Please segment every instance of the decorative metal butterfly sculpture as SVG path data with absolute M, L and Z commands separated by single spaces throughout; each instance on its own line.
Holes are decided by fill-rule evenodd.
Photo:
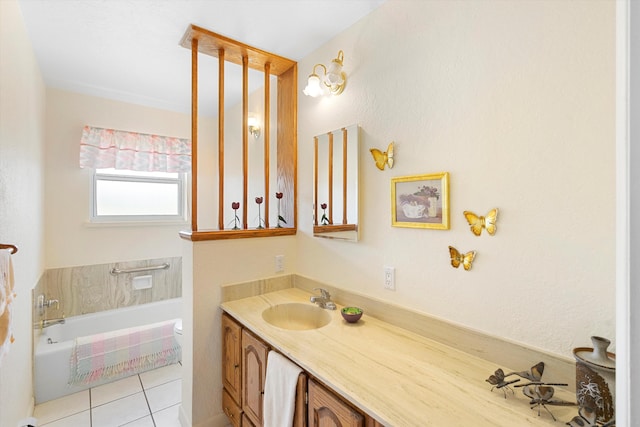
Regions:
M 597 425 L 596 419 L 597 415 L 595 410 L 589 407 L 580 407 L 578 411 L 578 415 L 574 417 L 571 421 L 567 422 L 566 424 L 573 427 L 596 427 Z
M 490 390 L 492 391 L 495 388 L 502 389 L 506 400 L 506 390 L 508 390 L 515 394 L 514 390 L 509 385 L 519 381 L 521 379 L 516 379 L 508 381 L 505 381 L 505 375 L 503 370 L 500 368 L 495 371 L 495 373 L 485 380 L 494 386 Z
M 370 151 L 375 161 L 377 168 L 383 171 L 386 165 L 391 169 L 394 163 L 394 142 L 389 143 L 389 144 L 386 152 L 383 152 L 378 149 L 374 148 L 370 149 Z
M 479 216 L 474 213 L 470 211 L 464 211 L 463 213 L 466 219 L 469 224 L 470 228 L 474 235 L 480 236 L 483 228 L 486 229 L 487 233 L 493 236 L 497 229 L 496 224 L 498 212 L 498 208 L 494 208 L 485 216 Z
M 505 376 L 517 375 L 532 382 L 540 382 L 545 367 L 544 362 L 539 362 L 539 363 L 531 367 L 529 371 L 511 372 Z
M 465 270 L 469 271 L 472 267 L 472 263 L 475 257 L 476 253 L 475 251 L 471 251 L 465 254 L 461 254 L 455 247 L 449 246 L 449 250 L 450 254 L 451 264 L 454 268 L 458 268 L 462 264 Z
M 578 411 L 578 415 L 565 424 L 574 427 L 598 427 L 597 418 L 597 413 L 595 409 L 588 407 L 580 407 Z M 610 427 L 615 426 L 615 418 L 601 425 L 601 427 Z
M 551 416 L 554 421 L 558 421 L 547 407 L 547 405 L 564 406 L 574 406 L 576 403 L 553 399 L 552 398 L 555 392 L 555 388 L 549 385 L 532 383 L 528 385 L 522 385 L 524 394 L 531 399 L 530 402 L 531 409 L 538 408 L 538 416 L 540 416 L 540 407 L 544 408 Z M 559 386 L 566 386 L 569 384 L 553 384 Z M 519 384 L 514 387 L 520 386 Z
M 547 383 L 541 382 L 541 378 L 544 371 L 544 362 L 540 362 L 531 367 L 530 371 L 511 372 L 505 375 L 501 368 L 496 370 L 494 375 L 491 375 L 486 381 L 491 384 L 498 383 L 492 388 L 500 388 L 507 387 L 511 384 L 520 380 L 510 381 L 505 381 L 505 378 L 515 375 L 530 381 L 526 384 L 518 384 L 513 387 L 522 387 L 524 395 L 530 398 L 530 402 L 531 409 L 537 408 L 539 417 L 541 412 L 540 408 L 544 408 L 556 422 L 555 417 L 547 407 L 547 405 L 564 406 L 572 406 L 576 404 L 552 398 L 555 392 L 554 386 L 566 386 L 569 384 L 551 383 Z M 506 392 L 504 392 L 505 397 L 506 399 Z M 580 426 L 580 424 L 575 425 Z
M 513 387 L 523 387 L 523 394 L 531 399 L 530 402 L 531 409 L 538 408 L 538 416 L 540 416 L 540 407 L 544 408 L 551 416 L 554 421 L 556 421 L 555 417 L 547 407 L 547 405 L 564 406 L 572 406 L 577 404 L 552 398 L 555 392 L 554 386 L 566 386 L 569 384 L 563 383 L 549 383 L 541 382 L 541 378 L 544 371 L 544 362 L 540 362 L 531 368 L 530 372 L 524 371 L 511 373 L 522 377 L 531 381 L 527 384 L 518 384 Z

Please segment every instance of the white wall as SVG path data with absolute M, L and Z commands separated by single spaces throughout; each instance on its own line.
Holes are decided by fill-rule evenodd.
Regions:
M 17 245 L 19 252 L 13 256 L 16 298 L 13 304 L 13 329 L 15 340 L 0 367 L 0 425 L 10 427 L 16 426 L 20 420 L 30 415 L 33 407 L 32 369 L 31 290 L 37 283 L 44 270 L 44 190 L 43 173 L 45 89 L 26 31 L 18 3 L 14 0 L 2 0 L 0 4 L 0 243 Z
M 299 98 L 299 200 L 298 273 L 391 301 L 477 329 L 570 358 L 574 347 L 589 345 L 591 334 L 615 338 L 615 3 L 606 1 L 557 2 L 468 2 L 391 0 L 299 63 L 300 87 L 315 62 L 328 63 L 342 48 L 348 83 L 343 95 L 328 99 Z M 312 180 L 312 136 L 356 121 L 362 127 L 361 180 L 361 240 L 357 245 L 311 238 Z M 442 171 L 451 172 L 451 229 L 447 231 L 393 228 L 390 216 L 390 178 Z M 473 236 L 461 212 L 468 209 L 482 215 L 495 206 L 500 209 L 496 236 Z M 368 148 L 386 148 L 390 141 L 396 142 L 394 169 L 381 172 L 375 167 Z M 448 244 L 464 251 L 477 250 L 472 271 L 456 270 L 449 265 Z M 396 266 L 396 293 L 383 290 L 383 265 Z
M 118 226 L 92 225 L 88 223 L 90 208 L 90 193 L 92 178 L 92 170 L 79 168 L 79 143 L 84 125 L 186 138 L 191 138 L 191 124 L 189 115 L 177 113 L 48 88 L 47 93 L 46 137 L 47 153 L 45 165 L 47 186 L 46 197 L 46 262 L 48 268 L 95 264 L 131 260 L 181 256 L 181 246 L 178 232 L 188 228 L 187 224 L 177 225 Z M 201 121 L 205 132 L 210 132 L 205 121 Z

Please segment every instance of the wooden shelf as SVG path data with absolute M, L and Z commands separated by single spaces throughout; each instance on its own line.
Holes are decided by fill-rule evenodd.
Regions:
M 357 224 L 337 224 L 335 225 L 318 225 L 313 227 L 314 234 L 321 233 L 335 232 L 350 231 L 357 231 Z
M 297 229 L 293 228 L 271 228 L 267 229 L 255 229 L 233 230 L 221 230 L 199 231 L 180 231 L 179 234 L 182 239 L 193 241 L 220 240 L 247 238 L 269 237 L 295 235 L 297 233 Z

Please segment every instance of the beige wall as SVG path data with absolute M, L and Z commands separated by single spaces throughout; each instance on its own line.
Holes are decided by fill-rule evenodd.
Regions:
M 445 319 L 568 357 L 573 346 L 588 345 L 590 334 L 614 337 L 614 203 L 614 1 L 563 2 L 468 2 L 391 0 L 299 63 L 299 90 L 315 62 L 327 63 L 343 48 L 349 81 L 340 97 L 321 99 L 299 96 L 299 232 L 297 237 L 190 243 L 177 239 L 178 226 L 108 228 L 87 226 L 90 173 L 77 167 L 78 142 L 83 124 L 189 137 L 189 116 L 48 89 L 47 94 L 46 143 L 48 148 L 46 163 L 42 161 L 43 119 L 43 88 L 15 0 L 0 1 L 2 71 L 0 184 L 12 190 L 0 193 L 14 198 L 0 202 L 0 234 L 21 246 L 15 260 L 20 312 L 30 313 L 28 293 L 44 269 L 43 247 L 48 268 L 155 257 L 183 255 L 184 299 L 194 312 L 185 314 L 185 369 L 183 414 L 196 426 L 219 425 L 225 421 L 218 406 L 220 386 L 219 285 L 273 275 L 275 255 L 285 255 L 286 274 L 294 272 L 439 316 Z M 312 238 L 312 136 L 353 122 L 361 125 L 361 242 L 354 244 Z M 441 171 L 451 172 L 451 231 L 415 230 L 390 227 L 390 177 Z M 0 399 L 27 399 L 30 394 L 30 344 L 19 338 L 1 367 Z M 496 237 L 471 235 L 462 214 L 463 209 L 483 213 L 495 206 L 501 210 Z M 375 168 L 367 149 L 386 147 L 391 140 L 396 141 L 396 167 L 382 172 Z M 479 252 L 472 271 L 454 270 L 449 264 L 447 245 Z M 0 424 L 14 425 L 29 402 L 1 407 Z M 396 293 L 382 290 L 383 265 L 396 266 Z M 46 205 L 41 202 L 43 170 L 47 185 Z M 42 211 L 46 212 L 46 243 L 43 239 Z
M 426 312 L 470 327 L 571 358 L 573 347 L 589 345 L 591 335 L 615 337 L 615 3 L 606 1 L 562 2 L 500 2 L 390 1 L 298 64 L 302 79 L 316 62 L 327 62 L 343 48 L 345 69 L 349 76 L 347 88 L 340 97 L 328 99 L 299 98 L 300 229 L 298 235 L 299 273 Z M 311 238 L 312 176 L 303 166 L 312 164 L 312 135 L 355 122 L 362 126 L 361 181 L 362 240 L 356 245 Z M 442 171 L 451 173 L 451 229 L 447 231 L 397 228 L 390 226 L 390 178 Z M 495 206 L 500 209 L 497 235 L 476 237 L 470 231 L 462 212 L 467 209 L 482 215 Z M 395 168 L 381 172 L 375 167 L 368 148 L 385 148 L 390 141 L 396 141 Z M 456 270 L 449 265 L 449 244 L 463 251 L 477 250 L 472 271 Z M 395 266 L 397 292 L 383 290 L 383 265 Z
M 43 178 L 45 89 L 23 21 L 17 0 L 2 0 L 0 4 L 0 243 L 15 244 L 20 250 L 13 257 L 16 299 L 13 304 L 13 331 L 15 340 L 0 366 L 0 425 L 12 427 L 31 413 L 33 405 L 31 325 L 31 289 L 35 287 L 44 270 L 44 185 Z
M 391 0 L 299 63 L 299 90 L 315 62 L 328 63 L 342 48 L 349 83 L 340 97 L 315 99 L 299 95 L 299 231 L 295 241 L 295 272 L 341 287 L 391 301 L 456 323 L 569 358 L 573 347 L 589 345 L 591 335 L 615 336 L 615 8 L 614 2 L 468 2 Z M 216 425 L 221 410 L 210 405 L 211 392 L 219 399 L 219 326 L 211 308 L 218 305 L 220 284 L 272 274 L 272 259 L 282 250 L 275 241 L 252 240 L 193 244 L 193 301 L 194 345 L 193 426 Z M 361 125 L 361 241 L 356 244 L 312 238 L 312 136 L 353 123 Z M 451 173 L 451 229 L 447 231 L 393 228 L 390 214 L 390 178 L 442 171 Z M 495 206 L 501 209 L 496 236 L 473 236 L 463 216 L 464 209 L 483 214 Z M 391 140 L 396 142 L 396 166 L 391 170 L 377 171 L 368 148 L 384 148 Z M 451 268 L 447 246 L 478 252 L 472 271 Z M 386 264 L 396 268 L 396 292 L 383 290 L 383 268 Z
M 178 231 L 187 228 L 186 224 L 175 225 L 115 226 L 89 224 L 90 194 L 92 179 L 92 170 L 79 168 L 79 143 L 84 125 L 186 138 L 190 138 L 190 115 L 182 114 L 48 88 L 47 93 L 47 153 L 45 165 L 47 187 L 46 200 L 46 258 L 47 268 L 56 268 L 134 260 L 180 256 L 181 252 Z

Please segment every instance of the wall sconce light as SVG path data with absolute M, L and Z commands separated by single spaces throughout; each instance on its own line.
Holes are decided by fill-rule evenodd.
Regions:
M 259 138 L 261 133 L 261 130 L 258 119 L 254 116 L 249 116 L 247 121 L 249 133 L 254 136 L 255 140 Z
M 338 95 L 342 93 L 346 84 L 346 74 L 342 71 L 343 61 L 343 51 L 340 50 L 337 57 L 333 59 L 328 68 L 321 64 L 314 65 L 312 74 L 309 75 L 307 85 L 303 91 L 304 94 L 308 96 L 315 97 L 324 94 L 325 90 L 322 86 L 323 85 L 327 87 L 332 95 Z M 316 67 L 321 67 L 324 71 L 322 78 L 316 73 Z

